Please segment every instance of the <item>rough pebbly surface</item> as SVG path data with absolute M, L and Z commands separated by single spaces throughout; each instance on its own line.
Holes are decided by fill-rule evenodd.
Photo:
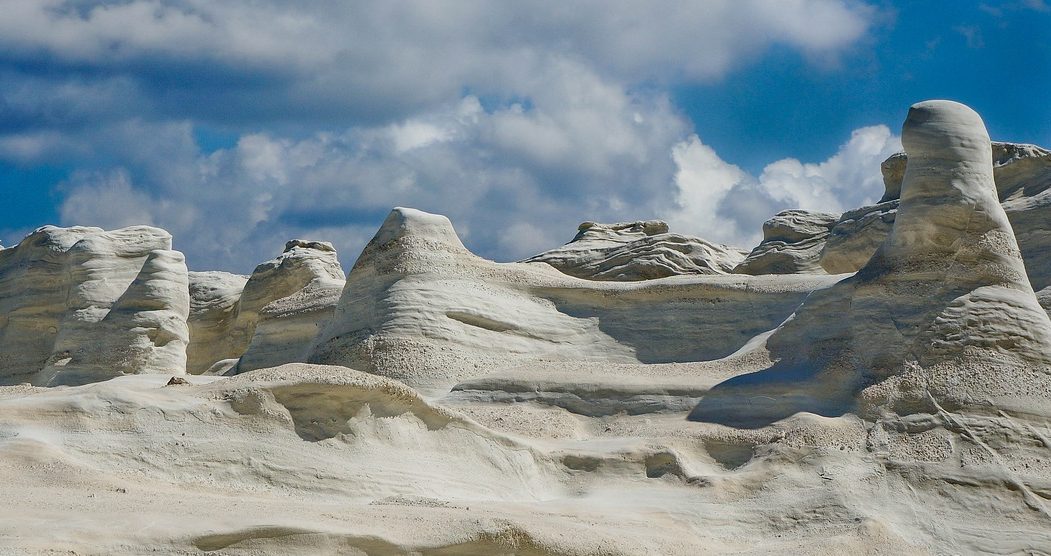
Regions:
M 670 233 L 666 222 L 656 220 L 624 223 L 606 224 L 585 221 L 579 226 L 577 235 L 566 245 L 531 257 L 521 262 L 544 262 L 571 276 L 592 280 L 635 281 L 690 274 L 728 274 L 743 259 L 743 253 L 735 248 L 709 242 L 699 238 Z
M 741 263 L 734 268 L 733 272 L 753 275 L 768 274 L 821 274 L 826 273 L 820 263 L 821 254 L 830 231 L 837 221 L 837 216 L 830 214 L 800 210 L 785 210 L 763 223 L 763 240 Z

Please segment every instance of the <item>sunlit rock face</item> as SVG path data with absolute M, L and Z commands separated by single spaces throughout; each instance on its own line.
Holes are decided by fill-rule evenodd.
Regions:
M 998 197 L 1012 225 L 1030 279 L 1035 289 L 1039 290 L 1051 286 L 1051 232 L 1047 227 L 1051 214 L 1051 151 L 1032 145 L 998 142 L 992 142 L 991 147 L 994 180 Z M 830 273 L 854 272 L 864 265 L 890 232 L 896 217 L 908 155 L 899 152 L 881 164 L 886 190 L 879 204 L 845 212 L 832 230 L 820 258 L 820 265 Z
M 192 374 L 202 374 L 219 361 L 237 359 L 245 352 L 249 338 L 245 337 L 245 331 L 237 327 L 238 306 L 248 277 L 219 271 L 189 272 L 190 313 L 188 318 L 190 341 L 187 352 L 187 371 Z
M 239 305 L 238 321 L 250 338 L 247 348 L 237 364 L 236 371 L 241 372 L 293 362 L 304 362 L 309 355 L 312 342 L 332 316 L 344 286 L 346 278 L 332 243 L 294 239 L 286 243 L 284 252 L 278 257 L 257 266 L 244 288 Z
M 569 275 L 592 280 L 634 281 L 689 274 L 728 274 L 743 258 L 743 253 L 737 249 L 698 238 L 671 233 L 666 222 L 656 220 L 609 224 L 585 222 L 579 226 L 577 235 L 566 245 L 531 257 L 522 262 L 544 262 Z
M 819 263 L 821 254 L 830 231 L 837 220 L 837 216 L 830 214 L 800 210 L 785 210 L 763 223 L 763 240 L 733 272 L 753 275 L 768 274 L 826 273 Z
M 171 250 L 171 236 L 163 230 L 140 225 L 112 231 L 84 227 L 64 228 L 48 226 L 38 229 L 13 248 L 0 251 L 0 384 L 27 382 L 43 385 L 74 384 L 103 380 L 124 374 L 151 373 L 184 374 L 188 334 L 187 319 L 189 307 L 186 266 L 182 254 Z
M 657 363 L 710 360 L 731 354 L 756 335 L 774 328 L 813 289 L 831 283 L 828 276 L 759 277 L 725 274 L 675 276 L 643 281 L 598 281 L 571 277 L 543 263 L 496 263 L 474 255 L 462 245 L 447 217 L 407 208 L 395 208 L 352 268 L 334 316 L 316 340 L 309 362 L 350 366 L 423 386 L 445 385 L 485 374 L 487 369 L 539 361 L 579 361 L 621 363 Z
M 883 410 L 906 412 L 938 406 L 957 408 L 991 403 L 1012 411 L 1046 411 L 1051 389 L 1046 367 L 1051 350 L 1051 323 L 1034 296 L 1010 222 L 997 197 L 989 139 L 980 117 L 966 106 L 948 101 L 927 101 L 913 106 L 903 127 L 903 144 L 909 157 L 902 184 L 900 206 L 891 232 L 868 262 L 855 275 L 827 289 L 816 291 L 766 342 L 777 363 L 772 369 L 724 383 L 704 399 L 692 415 L 697 419 L 717 418 L 720 411 L 734 412 L 733 404 L 742 395 L 764 395 L 768 402 L 750 405 L 748 419 L 789 414 L 804 406 L 820 412 L 858 411 L 870 414 Z

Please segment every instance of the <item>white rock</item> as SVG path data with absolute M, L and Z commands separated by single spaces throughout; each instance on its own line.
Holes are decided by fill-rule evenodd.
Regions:
M 234 371 L 241 372 L 293 362 L 304 362 L 310 352 L 312 341 L 333 314 L 346 280 L 335 250 L 330 243 L 295 239 L 286 243 L 284 252 L 279 257 L 258 265 L 245 285 L 238 308 L 237 329 L 250 340 Z
M 732 271 L 739 273 L 755 275 L 768 274 L 826 273 L 819 263 L 820 257 L 830 230 L 836 224 L 837 216 L 830 214 L 800 210 L 787 210 L 779 213 L 763 224 L 763 241 Z
M 1046 224 L 1051 216 L 1051 157 L 1051 151 L 1032 145 L 998 142 L 992 142 L 993 174 L 999 199 L 1013 227 L 1030 279 L 1037 290 L 1051 284 L 1051 237 Z M 832 230 L 821 256 L 820 264 L 830 273 L 854 272 L 865 264 L 889 233 L 896 215 L 907 156 L 900 152 L 884 161 L 882 168 L 886 191 L 879 204 L 846 212 Z
M 244 336 L 244 331 L 236 326 L 238 305 L 248 277 L 219 271 L 189 272 L 190 311 L 188 320 L 190 341 L 187 351 L 187 373 L 200 374 L 206 371 L 217 361 L 241 357 L 250 339 Z
M 740 250 L 693 237 L 669 233 L 667 223 L 655 220 L 625 223 L 605 224 L 585 222 L 580 225 L 577 234 L 572 241 L 561 247 L 534 256 L 521 262 L 544 262 L 571 276 L 594 280 L 635 281 L 687 274 L 728 274 L 744 257 Z
M 477 257 L 464 248 L 446 217 L 396 207 L 360 256 L 349 276 L 335 315 L 317 340 L 309 362 L 344 365 L 403 380 L 416 387 L 448 387 L 458 381 L 482 375 L 499 366 L 543 360 L 630 362 L 662 362 L 713 359 L 732 353 L 758 333 L 771 329 L 788 315 L 808 292 L 831 281 L 826 277 L 754 277 L 742 275 L 679 276 L 639 282 L 592 281 L 570 277 L 546 265 L 519 263 L 500 264 Z
M 95 228 L 59 228 L 48 225 L 33 232 L 18 245 L 0 252 L 0 383 L 29 382 L 48 385 L 82 383 L 130 373 L 184 373 L 188 304 L 186 268 L 181 254 L 171 251 L 171 236 L 162 230 L 141 225 L 108 232 Z
M 867 416 L 888 409 L 901 413 L 945 407 L 977 407 L 991 403 L 1005 411 L 1046 412 L 1051 389 L 1047 367 L 1051 353 L 1051 322 L 1033 294 L 1008 217 L 998 202 L 988 137 L 980 117 L 964 105 L 947 101 L 927 101 L 913 106 L 903 127 L 902 141 L 910 156 L 902 188 L 901 202 L 893 230 L 871 260 L 856 274 L 827 289 L 816 291 L 769 339 L 766 345 L 778 363 L 768 370 L 731 380 L 715 388 L 696 408 L 691 417 L 700 420 L 740 420 L 756 424 L 803 410 L 832 415 L 856 410 Z M 740 406 L 742 396 L 753 401 L 746 407 Z

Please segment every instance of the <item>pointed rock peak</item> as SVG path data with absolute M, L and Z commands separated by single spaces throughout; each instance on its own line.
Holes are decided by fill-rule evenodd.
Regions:
M 416 237 L 451 246 L 460 249 L 465 249 L 448 218 L 444 216 L 404 207 L 394 207 L 372 240 L 369 245 L 373 247 L 378 247 L 406 237 Z
M 299 239 L 294 239 L 287 241 L 284 250 L 285 253 L 289 252 L 296 248 L 302 248 L 313 249 L 321 251 L 332 252 L 336 251 L 332 243 L 323 241 L 315 241 Z

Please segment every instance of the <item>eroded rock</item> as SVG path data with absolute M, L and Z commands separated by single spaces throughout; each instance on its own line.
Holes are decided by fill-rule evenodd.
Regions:
M 836 224 L 837 216 L 830 214 L 800 210 L 787 210 L 779 213 L 763 224 L 763 240 L 734 270 L 734 272 L 753 275 L 770 274 L 824 273 L 825 271 L 819 263 L 820 257 L 831 228 Z
M 544 262 L 571 276 L 593 280 L 634 281 L 689 274 L 728 274 L 743 258 L 743 253 L 735 248 L 709 242 L 699 238 L 670 233 L 667 223 L 657 220 L 624 223 L 608 224 L 585 222 L 579 226 L 577 235 L 566 245 L 531 257 L 522 262 Z

